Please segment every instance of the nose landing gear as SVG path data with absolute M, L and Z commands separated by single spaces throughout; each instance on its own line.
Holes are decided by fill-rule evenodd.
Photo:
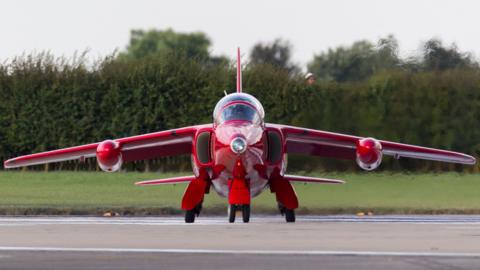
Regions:
M 228 210 L 229 214 L 229 222 L 231 223 L 235 222 L 236 212 L 241 210 L 242 214 L 242 218 L 244 223 L 248 223 L 250 219 L 250 200 L 251 202 L 250 193 L 249 180 L 244 178 L 233 179 L 229 180 L 229 206 Z
M 229 221 L 230 223 L 234 223 L 235 221 L 237 211 L 241 211 L 242 213 L 242 219 L 244 223 L 248 223 L 250 219 L 250 205 L 248 204 L 239 205 L 235 204 L 230 204 L 228 210 Z

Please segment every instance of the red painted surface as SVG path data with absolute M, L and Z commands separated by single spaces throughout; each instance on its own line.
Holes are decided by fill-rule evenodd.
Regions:
M 237 48 L 237 79 L 236 83 L 237 89 L 237 93 L 241 93 L 242 91 L 242 78 L 241 63 L 241 59 L 240 48 Z
M 192 150 L 192 144 L 191 140 L 186 142 L 167 144 L 168 145 L 153 146 L 146 148 L 141 148 L 129 150 L 122 150 L 123 157 L 125 162 L 130 162 L 140 160 L 145 160 L 169 156 L 175 156 L 185 154 L 190 154 Z M 148 151 L 145 150 L 148 149 Z
M 191 181 L 187 187 L 183 195 L 181 207 L 185 210 L 191 210 L 196 207 L 199 203 L 203 201 L 204 195 L 208 185 L 208 176 L 205 170 L 201 170 L 199 177 Z
M 282 146 L 282 155 L 292 153 L 355 160 L 361 164 L 372 163 L 381 160 L 382 154 L 396 157 L 406 157 L 465 164 L 475 164 L 475 158 L 465 154 L 449 151 L 404 144 L 324 131 L 291 126 L 264 123 L 264 110 L 259 101 L 252 96 L 242 92 L 242 73 L 240 59 L 240 48 L 237 52 L 237 93 L 230 94 L 220 100 L 215 108 L 213 124 L 199 125 L 129 137 L 98 143 L 84 145 L 51 151 L 17 157 L 4 162 L 5 168 L 11 168 L 71 160 L 80 160 L 97 156 L 100 164 L 111 167 L 123 162 L 184 154 L 193 154 L 193 169 L 197 177 L 191 176 L 137 182 L 138 185 L 150 185 L 189 182 L 182 200 L 182 208 L 190 210 L 203 200 L 204 195 L 212 184 L 221 195 L 229 197 L 229 202 L 235 204 L 248 204 L 256 187 L 258 192 L 263 190 L 268 182 L 272 191 L 276 193 L 277 200 L 290 210 L 298 207 L 298 200 L 293 187 L 290 182 L 294 181 L 318 183 L 344 183 L 341 180 L 285 175 L 286 161 L 282 158 L 274 164 L 269 164 L 266 154 L 267 138 L 265 131 L 274 131 L 280 134 Z M 211 132 L 212 161 L 202 165 L 196 156 L 194 143 L 202 130 Z M 227 107 L 236 103 L 241 103 L 254 108 L 259 118 L 249 118 L 252 122 L 240 120 L 245 118 L 220 119 L 221 111 Z M 230 147 L 231 141 L 240 135 L 247 143 L 246 152 L 234 154 Z M 369 170 L 373 167 L 363 166 Z M 238 116 L 242 116 L 240 111 Z
M 250 204 L 250 190 L 249 181 L 246 177 L 246 172 L 241 159 L 238 159 L 235 163 L 234 169 L 232 174 L 233 178 L 229 180 L 228 187 L 229 185 L 229 204 Z
M 279 175 L 277 170 L 272 176 L 270 180 L 271 190 L 275 193 L 277 201 L 281 203 L 285 207 L 288 209 L 296 209 L 299 205 L 297 196 L 295 191 L 293 187 L 289 181 L 283 177 Z
M 220 173 L 224 171 L 225 170 L 225 166 L 221 164 L 220 164 L 213 166 L 213 176 L 212 178 L 214 179 L 219 177 Z
M 268 179 L 268 178 L 267 171 L 266 173 L 267 167 L 264 165 L 260 164 L 256 164 L 255 163 L 254 168 L 262 178 Z
M 382 157 L 382 149 L 381 145 L 379 141 L 372 138 L 365 138 L 357 141 L 357 158 L 363 163 L 368 164 L 372 164 L 378 162 Z
M 4 162 L 4 168 L 13 168 L 53 162 L 64 161 L 71 160 L 79 158 L 83 156 L 95 156 L 96 151 L 98 143 L 91 144 L 73 147 L 44 152 L 28 155 L 18 157 L 10 159 Z
M 199 125 L 181 128 L 157 132 L 141 135 L 129 137 L 119 139 L 115 140 L 122 145 L 137 146 L 141 146 L 148 143 L 154 143 L 160 140 L 179 138 L 186 137 L 193 137 L 194 133 L 199 129 L 213 126 L 210 124 L 206 124 L 204 125 Z
M 351 149 L 347 148 L 313 144 L 308 143 L 291 141 L 287 141 L 286 146 L 286 152 L 292 154 L 298 154 L 319 156 L 324 157 L 341 159 L 348 160 L 355 160 L 356 156 L 355 149 Z
M 109 139 L 98 144 L 96 151 L 96 155 L 98 163 L 103 170 L 110 171 L 116 166 L 122 162 L 122 156 L 121 149 L 118 143 Z
M 284 125 L 272 124 L 266 124 L 266 128 L 276 128 L 282 130 L 286 141 L 287 149 L 287 153 L 292 153 L 351 159 L 354 160 L 357 141 L 364 138 L 361 137 L 336 133 Z M 472 165 L 476 163 L 476 158 L 462 153 L 418 146 L 379 140 L 382 147 L 383 154 L 393 156 L 397 158 L 404 157 L 439 161 Z M 337 156 L 336 152 L 340 154 Z
M 125 161 L 131 161 L 158 157 L 168 155 L 185 154 L 191 152 L 191 142 L 193 137 L 198 129 L 212 127 L 212 124 L 207 124 L 151 133 L 142 135 L 117 139 L 114 141 L 119 143 L 123 153 Z M 84 145 L 44 152 L 17 157 L 4 162 L 4 168 L 11 168 L 41 164 L 78 159 L 86 157 L 95 157 L 98 143 Z M 174 145 L 174 149 L 168 147 Z M 190 148 L 185 151 L 185 147 Z
M 251 199 L 250 192 L 249 184 L 247 179 L 237 178 L 233 178 L 235 179 L 230 179 L 228 184 L 229 186 L 229 197 L 228 195 L 229 204 L 250 204 Z

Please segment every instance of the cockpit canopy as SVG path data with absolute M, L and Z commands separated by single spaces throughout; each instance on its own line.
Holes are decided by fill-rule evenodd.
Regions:
M 213 114 L 215 125 L 219 125 L 227 121 L 248 121 L 259 125 L 263 123 L 264 115 L 264 111 L 262 106 L 260 102 L 254 97 L 248 94 L 244 93 L 234 93 L 226 96 L 219 101 L 216 106 Z

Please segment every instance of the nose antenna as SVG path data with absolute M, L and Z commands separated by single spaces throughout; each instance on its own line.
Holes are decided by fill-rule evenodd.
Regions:
M 242 79 L 241 62 L 240 47 L 238 47 L 237 50 L 237 85 L 236 83 L 237 89 L 237 93 L 242 93 Z

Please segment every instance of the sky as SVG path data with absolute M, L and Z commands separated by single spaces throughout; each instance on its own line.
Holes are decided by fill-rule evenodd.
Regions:
M 445 44 L 455 43 L 463 51 L 472 52 L 477 58 L 480 54 L 480 2 L 472 0 L 362 0 L 298 0 L 294 1 L 272 0 L 246 0 L 240 1 L 218 0 L 174 0 L 169 1 L 153 0 L 137 0 L 133 1 L 119 0 L 6 0 L 0 2 L 0 62 L 25 53 L 48 51 L 57 56 L 71 56 L 76 52 L 89 51 L 88 57 L 95 59 L 110 54 L 115 50 L 124 50 L 128 43 L 131 29 L 162 29 L 171 28 L 176 31 L 185 32 L 201 31 L 207 34 L 212 42 L 211 52 L 215 55 L 223 55 L 234 58 L 236 47 L 240 46 L 245 57 L 256 42 L 270 42 L 277 38 L 287 39 L 293 46 L 293 59 L 296 64 L 305 65 L 316 55 L 333 47 L 351 45 L 354 41 L 366 39 L 374 42 L 392 33 L 399 41 L 402 56 L 415 55 L 421 43 L 433 37 L 442 39 Z

